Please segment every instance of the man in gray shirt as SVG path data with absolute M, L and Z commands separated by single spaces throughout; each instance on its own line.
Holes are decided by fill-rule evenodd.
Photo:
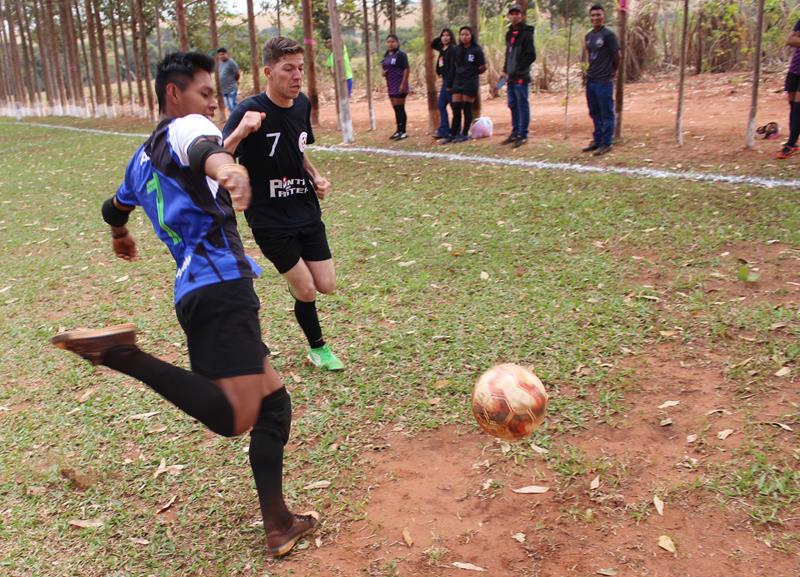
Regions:
M 593 28 L 586 34 L 582 60 L 589 65 L 583 74 L 589 112 L 594 124 L 593 141 L 582 151 L 591 152 L 598 157 L 612 150 L 615 124 L 614 101 L 614 78 L 620 63 L 620 49 L 616 35 L 604 25 L 605 14 L 602 5 L 595 4 L 590 9 L 590 21 Z
M 218 68 L 220 83 L 226 107 L 229 112 L 233 110 L 237 103 L 238 87 L 238 83 L 240 76 L 240 70 L 235 60 L 230 57 L 225 47 L 220 47 L 217 51 L 217 56 L 219 61 Z

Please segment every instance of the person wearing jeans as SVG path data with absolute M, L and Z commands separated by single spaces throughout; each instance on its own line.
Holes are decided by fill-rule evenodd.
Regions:
M 583 75 L 589 112 L 594 124 L 593 141 L 581 150 L 584 152 L 592 152 L 596 157 L 612 151 L 615 124 L 614 101 L 614 78 L 620 63 L 620 49 L 616 35 L 604 25 L 605 14 L 602 5 L 596 4 L 590 8 L 590 21 L 593 28 L 586 34 L 582 60 L 589 63 Z
M 440 121 L 439 127 L 434 135 L 435 139 L 442 139 L 450 137 L 450 125 L 448 113 L 448 107 L 451 103 L 451 95 L 447 88 L 447 79 L 450 75 L 450 72 L 453 65 L 453 59 L 455 43 L 453 31 L 449 28 L 445 28 L 440 32 L 440 36 L 436 38 L 432 42 L 432 48 L 440 53 L 437 60 L 436 73 L 442 80 L 437 103 L 437 107 L 439 111 Z
M 506 44 L 503 74 L 507 79 L 508 106 L 511 112 L 512 122 L 512 132 L 501 144 L 512 144 L 516 148 L 526 143 L 528 138 L 530 118 L 529 93 L 531 78 L 530 72 L 531 66 L 536 59 L 536 53 L 534 43 L 534 27 L 524 23 L 525 15 L 520 5 L 512 5 L 509 9 L 507 15 L 510 25 L 506 35 Z

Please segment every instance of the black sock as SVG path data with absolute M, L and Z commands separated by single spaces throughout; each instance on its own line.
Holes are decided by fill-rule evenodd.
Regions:
M 284 529 L 292 524 L 292 516 L 285 503 L 282 490 L 284 445 L 288 442 L 291 425 L 292 408 L 290 396 L 284 386 L 262 399 L 259 416 L 250 434 L 249 458 L 256 485 L 265 531 L 268 532 L 274 529 Z
M 395 115 L 397 129 L 397 133 L 401 131 L 401 111 L 403 107 L 402 105 L 393 105 L 393 108 Z
M 406 131 L 407 117 L 404 104 L 399 105 L 400 111 L 399 131 L 405 133 Z
M 461 130 L 461 122 L 462 102 L 452 102 L 451 105 L 453 112 L 453 119 L 451 125 L 451 136 L 458 136 Z
M 473 119 L 473 102 L 464 102 L 462 103 L 464 119 L 463 128 L 463 135 L 468 135 L 470 130 Z
M 317 348 L 323 346 L 325 342 L 322 335 L 322 330 L 318 319 L 318 315 L 315 301 L 307 302 L 301 301 L 296 299 L 294 307 L 295 316 L 307 339 L 311 348 Z
M 797 146 L 798 137 L 800 137 L 800 102 L 795 102 L 790 103 L 790 131 L 787 143 L 788 146 Z
M 232 406 L 222 389 L 209 379 L 161 360 L 142 351 L 134 345 L 119 345 L 111 348 L 104 354 L 102 364 L 141 381 L 186 413 L 201 422 L 214 432 L 224 436 L 232 436 L 234 428 L 234 414 Z

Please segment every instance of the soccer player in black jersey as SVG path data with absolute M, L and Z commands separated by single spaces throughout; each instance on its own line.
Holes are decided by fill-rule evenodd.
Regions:
M 232 113 L 223 130 L 225 148 L 239 158 L 241 164 L 248 170 L 253 191 L 251 204 L 245 215 L 256 241 L 263 253 L 286 279 L 295 302 L 295 316 L 309 343 L 308 360 L 314 365 L 327 370 L 342 370 L 344 366 L 324 340 L 316 308 L 316 293 L 330 294 L 335 288 L 335 270 L 322 219 L 319 199 L 324 199 L 330 190 L 330 183 L 313 165 L 305 153 L 305 147 L 315 141 L 310 120 L 311 107 L 308 98 L 302 93 L 304 50 L 295 40 L 277 36 L 266 43 L 263 50 L 266 90 L 241 102 Z
M 176 262 L 174 300 L 176 313 L 187 339 L 191 372 L 149 355 L 136 346 L 134 325 L 127 324 L 95 330 L 77 329 L 56 335 L 52 340 L 55 345 L 141 381 L 219 435 L 232 436 L 250 432 L 249 457 L 255 481 L 270 553 L 275 556 L 287 555 L 301 537 L 315 530 L 319 517 L 314 511 L 300 516 L 289 511 L 282 495 L 283 448 L 289 437 L 292 411 L 290 397 L 268 358 L 269 351 L 262 341 L 258 312 L 260 303 L 253 289 L 253 280 L 261 270 L 246 256 L 236 226 L 235 210 L 244 210 L 250 202 L 251 189 L 246 172 L 222 146 L 222 134 L 211 121 L 217 107 L 213 77 L 214 61 L 202 53 L 171 53 L 159 64 L 155 83 L 161 117 L 156 129 L 130 160 L 123 181 L 115 195 L 104 202 L 101 214 L 110 227 L 113 250 L 118 257 L 130 261 L 137 259 L 137 246 L 126 225 L 131 211 L 139 205 L 152 222 L 156 234 L 166 244 Z

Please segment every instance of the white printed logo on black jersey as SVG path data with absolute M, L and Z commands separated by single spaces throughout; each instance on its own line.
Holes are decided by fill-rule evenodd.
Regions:
M 299 136 L 298 141 L 298 147 L 301 153 L 305 151 L 307 144 L 307 136 L 308 138 L 307 132 L 303 131 Z

